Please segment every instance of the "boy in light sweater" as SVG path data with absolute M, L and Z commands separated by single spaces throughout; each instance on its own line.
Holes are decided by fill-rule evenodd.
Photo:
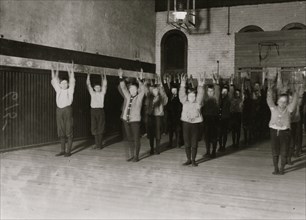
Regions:
M 181 117 L 181 121 L 183 122 L 183 133 L 185 144 L 185 148 L 187 160 L 183 165 L 188 165 L 192 164 L 192 166 L 198 166 L 196 159 L 198 143 L 199 128 L 201 123 L 203 122 L 203 118 L 201 113 L 201 109 L 203 100 L 204 92 L 204 78 L 200 77 L 198 79 L 198 84 L 197 91 L 194 89 L 189 89 L 187 95 L 186 90 L 186 75 L 181 75 L 181 84 L 179 92 L 179 99 L 183 106 Z
M 56 103 L 57 107 L 56 111 L 57 131 L 61 144 L 61 149 L 60 153 L 56 154 L 56 156 L 60 156 L 65 155 L 63 156 L 67 157 L 71 156 L 71 152 L 73 137 L 73 125 L 72 108 L 71 106 L 73 101 L 73 97 L 75 85 L 75 79 L 74 75 L 73 62 L 71 66 L 65 65 L 69 76 L 69 82 L 64 79 L 59 79 L 59 75 L 58 65 L 57 63 L 57 68 L 55 71 L 52 66 L 51 73 L 52 78 L 51 83 L 53 87 L 56 92 Z M 67 146 L 65 149 L 66 139 L 67 138 Z
M 141 80 L 142 80 L 142 73 L 141 71 L 140 76 L 137 80 L 139 85 L 139 92 L 138 89 L 138 85 L 135 83 L 131 83 L 127 89 L 124 79 L 123 81 L 123 73 L 122 69 L 118 69 L 118 74 L 120 82 L 120 88 L 125 100 L 126 105 L 125 105 L 121 116 L 128 141 L 130 142 L 129 149 L 130 155 L 127 161 L 139 162 L 140 142 L 140 134 L 141 112 L 142 104 L 145 93 L 144 85 Z
M 274 172 L 271 174 L 278 175 L 283 175 L 285 166 L 287 161 L 287 157 L 288 149 L 290 141 L 291 118 L 290 117 L 297 105 L 297 95 L 301 89 L 300 85 L 296 85 L 296 90 L 293 96 L 292 102 L 289 105 L 288 95 L 283 93 L 279 95 L 277 101 L 277 105 L 274 103 L 273 98 L 272 83 L 271 80 L 268 84 L 267 103 L 270 109 L 271 113 L 271 118 L 269 123 L 271 139 L 271 145 L 273 160 L 274 168 Z M 281 156 L 281 163 L 280 170 L 278 165 L 279 161 L 279 156 Z
M 107 89 L 107 81 L 106 76 L 105 74 L 101 75 L 101 84 L 95 84 L 93 88 L 91 85 L 90 78 L 90 74 L 88 74 L 87 77 L 87 87 L 91 97 L 91 131 L 92 133 L 95 137 L 95 145 L 93 149 L 99 148 L 97 149 L 101 149 L 103 148 L 102 144 L 105 125 L 104 99 Z

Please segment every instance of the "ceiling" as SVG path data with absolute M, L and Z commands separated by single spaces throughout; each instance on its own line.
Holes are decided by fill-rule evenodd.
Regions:
M 234 6 L 243 5 L 254 5 L 272 3 L 294 2 L 301 1 L 306 1 L 306 0 L 195 0 L 196 8 L 199 9 L 203 8 L 222 7 Z M 155 0 L 155 10 L 156 12 L 163 11 L 167 11 L 167 4 L 168 0 Z M 182 1 L 186 8 L 186 4 L 187 0 L 177 0 L 177 2 Z M 173 4 L 173 0 L 169 0 L 172 4 L 170 4 L 170 8 L 173 9 Z M 192 5 L 193 0 L 190 0 L 190 1 Z

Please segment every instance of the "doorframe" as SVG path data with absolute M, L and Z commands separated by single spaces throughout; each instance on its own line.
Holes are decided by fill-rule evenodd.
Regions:
M 165 71 L 165 63 L 164 61 L 165 57 L 164 53 L 165 49 L 165 44 L 166 40 L 169 36 L 177 34 L 181 36 L 183 38 L 185 46 L 184 51 L 184 64 L 185 62 L 184 69 L 184 73 L 187 73 L 188 61 L 188 40 L 186 36 L 182 31 L 175 29 L 169 31 L 164 34 L 161 40 L 161 75 L 162 77 Z

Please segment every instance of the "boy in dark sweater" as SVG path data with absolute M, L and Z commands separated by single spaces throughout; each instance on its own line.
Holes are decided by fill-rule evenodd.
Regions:
M 169 143 L 168 147 L 173 147 L 173 136 L 175 135 L 176 140 L 175 142 L 175 146 L 179 148 L 181 144 L 182 140 L 182 127 L 180 119 L 182 110 L 182 105 L 179 99 L 178 95 L 178 91 L 179 85 L 174 82 L 170 82 L 170 78 L 168 76 L 164 81 L 164 85 L 165 91 L 168 97 L 168 102 L 166 107 L 167 111 L 167 124 L 169 136 Z
M 218 127 L 219 99 L 219 80 L 215 77 L 213 77 L 213 84 L 207 86 L 206 89 L 206 94 L 204 94 L 204 102 L 202 110 L 203 120 L 204 135 L 204 139 L 206 147 L 206 153 L 203 157 L 208 157 L 215 158 L 216 156 L 216 152 L 218 136 Z M 211 144 L 212 146 L 212 153 L 211 150 Z
M 164 90 L 163 86 L 161 82 L 160 77 L 158 77 L 156 81 L 156 84 L 154 84 L 148 87 L 146 87 L 146 98 L 147 104 L 146 108 L 147 126 L 147 136 L 150 142 L 150 147 L 151 149 L 150 154 L 160 154 L 160 145 L 162 129 L 162 125 L 164 114 L 164 107 L 167 103 L 168 102 L 168 98 Z M 155 152 L 154 150 L 154 139 L 156 142 Z
M 224 84 L 222 88 L 221 93 L 219 104 L 219 150 L 217 151 L 224 152 L 225 150 L 227 141 L 228 129 L 229 131 L 230 114 L 231 98 L 233 91 L 233 80 L 231 77 L 230 82 L 231 86 L 230 87 L 226 84 Z

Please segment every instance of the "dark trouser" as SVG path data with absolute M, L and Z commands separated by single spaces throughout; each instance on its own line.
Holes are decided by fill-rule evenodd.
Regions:
M 234 112 L 236 113 L 232 113 L 231 117 L 231 121 L 232 135 L 233 146 L 238 146 L 240 141 L 241 127 L 241 118 L 242 114 L 239 112 Z
M 169 146 L 172 147 L 173 139 L 174 134 L 176 139 L 176 143 L 175 145 L 176 147 L 180 147 L 181 142 L 183 142 L 182 139 L 182 133 L 181 122 L 178 118 L 178 121 L 174 121 L 174 119 L 168 119 L 168 123 L 169 140 Z
M 154 150 L 154 141 L 156 138 L 156 152 L 159 153 L 160 149 L 159 150 L 161 137 L 162 128 L 163 116 L 160 116 L 148 115 L 147 126 L 147 136 L 150 142 L 151 152 L 155 151 Z
M 284 169 L 285 165 L 287 161 L 287 156 L 288 148 L 290 141 L 290 131 L 289 129 L 285 130 L 280 130 L 270 129 L 271 142 L 271 146 L 273 159 L 274 168 L 278 170 L 278 159 L 280 155 L 281 157 L 281 169 Z
M 291 157 L 293 156 L 294 152 L 299 153 L 301 148 L 301 143 L 300 139 L 301 137 L 300 133 L 301 127 L 300 121 L 296 122 L 291 123 L 291 129 L 290 131 L 291 135 L 290 142 L 288 150 L 288 161 L 292 162 L 291 161 Z
M 186 155 L 189 162 L 192 158 L 192 161 L 195 161 L 196 159 L 197 152 L 198 142 L 199 129 L 200 123 L 193 123 L 183 122 L 183 132 L 185 147 Z
M 167 126 L 169 126 L 167 122 L 168 122 L 168 117 L 171 117 L 169 116 L 167 111 L 164 111 L 164 114 L 162 122 L 162 127 L 161 132 L 167 134 L 169 131 L 169 127 Z
M 69 153 L 71 152 L 73 137 L 73 126 L 72 107 L 70 106 L 68 106 L 64 108 L 57 108 L 56 111 L 57 131 L 59 137 L 61 142 L 61 152 L 65 152 Z M 66 136 L 68 140 L 68 141 L 66 149 L 65 148 Z
M 216 149 L 217 145 L 218 133 L 218 116 L 204 116 L 204 139 L 206 147 L 206 154 L 209 155 L 210 155 L 211 151 L 210 153 L 211 146 L 212 144 L 213 150 L 213 154 L 215 154 Z
M 256 116 L 252 118 L 251 129 L 251 141 L 254 142 L 260 140 L 262 138 L 263 130 L 264 130 L 263 121 L 262 117 L 264 117 L 261 112 L 256 112 L 255 115 Z
M 129 143 L 127 150 L 127 157 L 128 159 L 132 157 L 139 159 L 140 143 L 140 122 L 129 122 L 129 123 L 124 120 L 123 119 L 123 123 L 125 130 L 127 138 L 127 139 Z
M 91 131 L 92 133 L 95 137 L 95 141 L 96 147 L 101 148 L 102 146 L 102 142 L 105 125 L 105 116 L 104 109 L 102 108 L 91 108 Z
M 250 142 L 250 138 L 251 132 L 250 123 L 248 122 L 243 122 L 243 126 L 244 140 L 245 145 L 248 145 Z
M 229 118 L 227 118 L 219 120 L 219 148 L 222 150 L 224 150 L 226 146 L 228 132 L 229 122 Z
M 296 156 L 299 156 L 300 155 L 302 150 L 303 136 L 303 120 L 300 120 L 299 125 L 298 133 L 299 139 L 298 137 L 298 142 L 296 150 Z

